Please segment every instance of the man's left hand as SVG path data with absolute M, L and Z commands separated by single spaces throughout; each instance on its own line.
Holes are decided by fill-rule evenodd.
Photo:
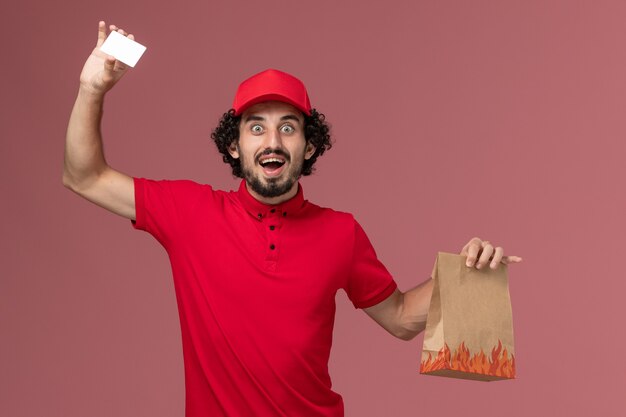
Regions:
M 502 247 L 496 247 L 488 241 L 484 240 L 484 241 L 477 237 L 474 237 L 464 246 L 460 254 L 467 256 L 467 261 L 466 265 L 469 267 L 476 266 L 477 269 L 480 269 L 488 263 L 493 270 L 501 263 L 505 264 L 522 262 L 522 258 L 518 256 L 504 256 L 504 251 Z

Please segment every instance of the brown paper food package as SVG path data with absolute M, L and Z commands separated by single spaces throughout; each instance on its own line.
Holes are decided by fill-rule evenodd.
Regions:
M 507 265 L 500 263 L 494 271 L 488 264 L 479 270 L 474 267 L 466 267 L 466 256 L 442 252 L 438 252 L 432 275 L 434 285 L 425 332 L 419 373 L 430 375 L 485 381 L 491 381 L 515 378 L 515 367 L 512 313 L 508 286 Z

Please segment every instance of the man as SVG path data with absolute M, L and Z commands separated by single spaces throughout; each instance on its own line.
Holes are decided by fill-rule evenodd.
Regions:
M 392 335 L 408 341 L 424 329 L 432 287 L 431 279 L 403 294 L 392 277 L 378 259 L 366 235 L 352 215 L 320 207 L 304 200 L 299 178 L 312 172 L 315 160 L 331 147 L 325 117 L 311 107 L 305 85 L 298 79 L 277 69 L 261 72 L 240 83 L 232 109 L 223 116 L 212 137 L 235 175 L 243 178 L 238 191 L 224 192 L 189 180 L 161 181 L 130 177 L 109 167 L 104 158 L 99 127 L 105 95 L 125 73 L 126 66 L 98 50 L 108 33 L 104 22 L 99 23 L 97 44 L 81 72 L 79 93 L 68 124 L 63 182 L 71 190 L 102 207 L 131 220 L 133 227 L 150 233 L 165 247 L 171 261 L 181 323 L 185 371 L 187 416 L 343 416 L 342 396 L 332 391 L 327 365 L 331 346 L 336 290 L 343 289 L 356 308 L 361 308 Z M 503 249 L 474 237 L 462 250 L 470 267 L 522 261 L 519 257 L 503 256 Z M 109 29 L 134 38 L 111 24 Z

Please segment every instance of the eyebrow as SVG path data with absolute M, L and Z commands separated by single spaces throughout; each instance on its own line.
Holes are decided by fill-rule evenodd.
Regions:
M 265 120 L 263 117 L 253 115 L 249 115 L 244 119 L 244 123 L 246 123 L 252 120 L 262 121 Z
M 263 121 L 267 120 L 264 117 L 256 115 L 249 115 L 244 119 L 244 123 L 246 123 L 250 121 Z M 287 114 L 289 115 L 282 116 L 279 121 L 289 120 L 293 120 L 299 122 L 300 122 L 300 119 L 296 116 L 292 114 Z
M 300 119 L 294 115 L 291 114 L 287 115 L 286 115 L 280 118 L 281 121 L 286 120 L 293 120 L 299 122 L 300 122 Z

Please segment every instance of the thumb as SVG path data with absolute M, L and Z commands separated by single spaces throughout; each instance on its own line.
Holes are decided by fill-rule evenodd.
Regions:
M 518 263 L 522 261 L 522 258 L 518 256 L 504 256 L 501 261 L 502 262 L 508 265 L 508 264 L 513 263 Z
M 104 67 L 107 72 L 113 72 L 115 63 L 116 62 L 116 58 L 110 55 L 107 55 L 105 59 Z

